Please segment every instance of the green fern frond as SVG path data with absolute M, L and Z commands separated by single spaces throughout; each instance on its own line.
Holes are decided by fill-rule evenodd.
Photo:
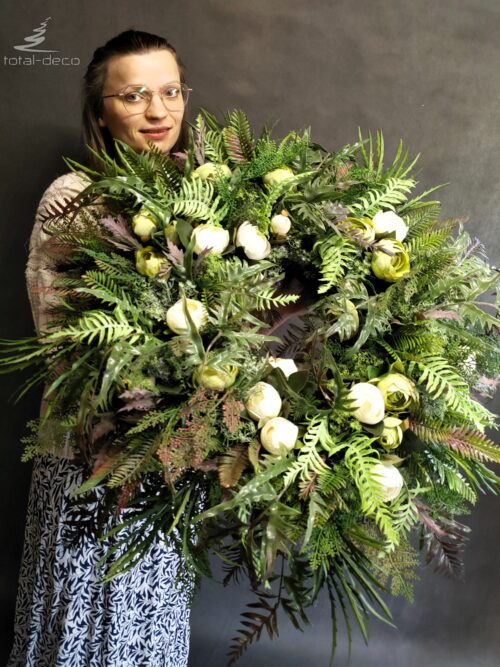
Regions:
M 468 399 L 468 386 L 458 373 L 449 363 L 445 358 L 437 355 L 423 354 L 419 359 L 408 363 L 408 371 L 412 376 L 415 372 L 417 376 L 417 383 L 424 385 L 427 391 L 436 399 L 442 396 L 448 406 L 453 409 L 463 408 Z
M 111 488 L 120 487 L 137 479 L 145 472 L 151 469 L 151 460 L 157 445 L 148 441 L 142 441 L 140 440 L 129 445 L 130 452 L 127 454 L 127 458 L 115 468 L 112 475 L 107 482 L 107 486 Z M 158 465 L 154 465 L 152 469 L 160 467 Z
M 407 179 L 389 178 L 387 181 L 367 191 L 348 206 L 349 209 L 352 214 L 359 217 L 363 216 L 372 217 L 380 210 L 384 209 L 395 210 L 396 205 L 402 204 L 407 199 L 406 194 L 415 186 L 415 181 L 411 179 Z
M 477 494 L 461 472 L 457 469 L 457 465 L 453 462 L 449 460 L 443 460 L 434 456 L 430 452 L 426 452 L 425 454 L 435 474 L 435 479 L 427 474 L 428 480 L 435 484 L 446 484 L 448 488 L 457 493 L 465 499 L 474 504 L 477 499 Z
M 112 313 L 98 310 L 86 312 L 75 324 L 50 333 L 46 338 L 47 341 L 55 341 L 61 339 L 68 339 L 73 341 L 84 342 L 88 345 L 95 342 L 97 346 L 110 345 L 118 340 L 125 339 L 130 343 L 136 342 L 141 338 L 147 336 L 148 332 L 139 326 L 131 325 L 118 305 Z
M 314 417 L 309 423 L 307 431 L 302 439 L 304 443 L 299 453 L 296 461 L 292 463 L 284 476 L 284 485 L 287 489 L 299 477 L 300 481 L 309 482 L 314 474 L 320 476 L 327 472 L 329 468 L 320 455 L 318 451 L 318 447 L 322 433 L 327 427 L 327 417 Z
M 315 243 L 313 249 L 319 253 L 320 258 L 321 284 L 318 290 L 319 294 L 325 293 L 332 288 L 339 286 L 345 273 L 349 269 L 354 258 L 358 257 L 359 251 L 357 246 L 349 240 L 336 234 L 331 234 L 330 236 Z
M 408 228 L 408 233 L 406 239 L 407 243 L 414 238 L 421 236 L 429 231 L 438 223 L 440 216 L 441 208 L 438 202 L 429 202 L 417 209 L 410 211 L 404 215 L 404 220 Z
M 360 496 L 362 509 L 365 514 L 373 517 L 378 526 L 390 543 L 397 544 L 399 540 L 398 534 L 394 527 L 391 510 L 383 500 L 382 490 L 376 475 L 373 471 L 374 467 L 379 461 L 378 453 L 371 445 L 377 439 L 361 434 L 355 434 L 349 439 L 345 452 L 345 463 L 353 478 Z

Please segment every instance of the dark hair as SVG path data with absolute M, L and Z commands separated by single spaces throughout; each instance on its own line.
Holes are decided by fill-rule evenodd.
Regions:
M 108 61 L 114 56 L 146 53 L 150 51 L 166 49 L 172 53 L 179 69 L 181 83 L 185 83 L 185 68 L 175 49 L 165 38 L 149 33 L 130 29 L 119 34 L 111 39 L 102 46 L 96 49 L 85 73 L 82 93 L 83 101 L 83 142 L 99 153 L 105 152 L 112 157 L 116 158 L 112 137 L 107 127 L 99 127 L 98 121 L 102 111 L 102 101 L 101 97 L 105 81 Z M 180 134 L 176 144 L 171 148 L 172 152 L 181 151 L 185 149 L 187 142 L 187 122 L 185 116 L 182 121 Z M 101 163 L 88 151 L 87 164 L 95 170 L 100 171 L 102 167 Z

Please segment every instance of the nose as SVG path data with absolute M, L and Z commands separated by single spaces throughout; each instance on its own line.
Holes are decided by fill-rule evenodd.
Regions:
M 160 94 L 161 93 L 155 92 L 152 95 L 150 103 L 148 107 L 145 112 L 147 117 L 156 118 L 163 118 L 169 114 L 169 112 L 162 101 Z

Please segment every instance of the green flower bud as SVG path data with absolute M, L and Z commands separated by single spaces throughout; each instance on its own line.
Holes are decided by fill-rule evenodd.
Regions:
M 136 266 L 137 271 L 142 275 L 152 277 L 157 275 L 160 271 L 164 259 L 162 255 L 154 251 L 153 246 L 146 246 L 146 247 L 136 250 L 135 254 Z
M 381 239 L 377 244 L 378 249 L 373 252 L 372 263 L 372 269 L 374 274 L 379 278 L 388 282 L 395 282 L 410 272 L 410 258 L 402 243 L 394 239 Z M 387 254 L 384 250 L 388 251 L 392 254 Z
M 132 218 L 132 224 L 133 232 L 144 242 L 148 241 L 151 237 L 151 234 L 157 229 L 155 219 L 147 209 L 143 208 Z
M 192 173 L 193 177 L 202 179 L 203 180 L 212 180 L 217 177 L 230 178 L 232 174 L 231 170 L 227 165 L 223 164 L 219 164 L 208 162 L 195 169 Z
M 172 220 L 170 224 L 164 227 L 164 232 L 165 240 L 167 241 L 169 240 L 176 245 L 179 245 L 180 238 L 177 229 L 177 220 Z
M 284 166 L 269 172 L 263 176 L 263 180 L 265 184 L 272 186 L 277 185 L 294 177 L 293 171 L 290 167 Z
M 384 448 L 389 449 L 394 449 L 401 444 L 403 436 L 403 431 L 401 426 L 403 422 L 399 418 L 389 416 L 384 418 L 383 423 L 383 432 L 379 439 L 379 441 Z
M 418 391 L 413 381 L 401 374 L 397 373 L 390 373 L 378 379 L 377 386 L 383 397 L 385 406 L 388 411 L 395 412 L 401 412 L 408 409 L 413 403 L 418 402 Z
M 208 389 L 219 391 L 223 391 L 233 385 L 238 374 L 238 367 L 228 365 L 223 368 L 226 370 L 217 370 L 209 366 L 201 366 L 195 374 L 195 381 L 200 385 Z

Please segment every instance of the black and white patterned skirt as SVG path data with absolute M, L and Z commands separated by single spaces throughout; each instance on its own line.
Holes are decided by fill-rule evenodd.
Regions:
M 13 647 L 7 667 L 183 667 L 187 665 L 190 629 L 189 620 L 192 580 L 183 572 L 183 578 L 176 576 L 185 568 L 175 552 L 161 537 L 155 539 L 146 557 L 131 570 L 106 584 L 99 583 L 103 573 L 96 565 L 106 550 L 106 544 L 87 537 L 76 546 L 69 546 L 64 538 L 66 516 L 70 510 L 69 492 L 83 481 L 83 468 L 68 459 L 46 457 L 35 460 L 29 498 L 24 546 L 17 599 Z

